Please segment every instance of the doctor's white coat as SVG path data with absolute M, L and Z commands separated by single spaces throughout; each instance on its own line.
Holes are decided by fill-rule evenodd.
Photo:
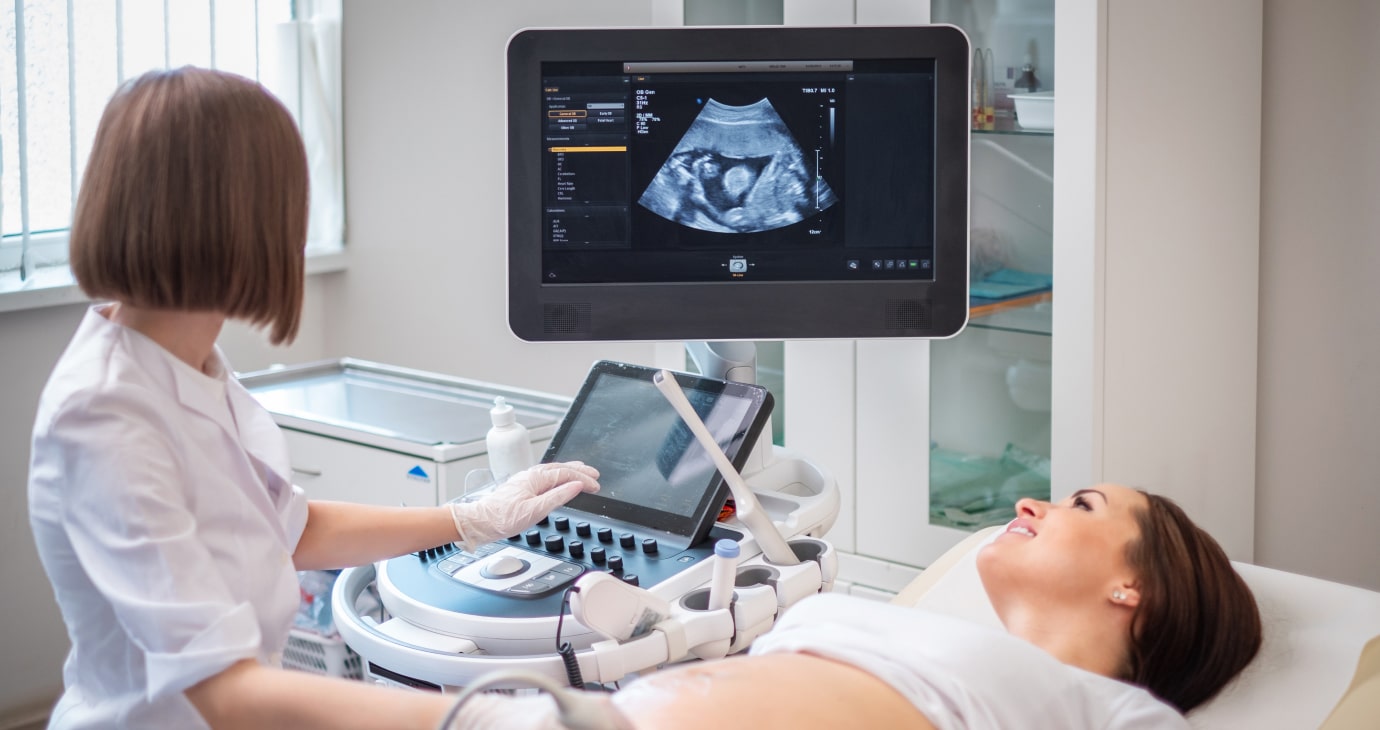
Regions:
M 39 551 L 73 644 L 64 666 L 65 693 L 53 712 L 52 727 L 206 727 L 181 691 L 247 657 L 277 664 L 300 599 L 292 557 L 306 521 L 307 503 L 302 491 L 291 484 L 285 441 L 275 422 L 232 376 L 218 349 L 209 375 L 192 368 L 140 333 L 109 321 L 99 304 L 90 308 L 42 393 L 33 435 L 29 488 L 30 518 Z

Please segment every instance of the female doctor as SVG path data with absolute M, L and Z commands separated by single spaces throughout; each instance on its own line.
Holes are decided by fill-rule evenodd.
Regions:
M 53 711 L 50 728 L 330 727 L 334 728 L 435 727 L 451 702 L 437 695 L 394 690 L 280 669 L 280 658 L 299 600 L 296 571 L 357 565 L 458 540 L 472 547 L 527 527 L 580 491 L 597 491 L 597 470 L 577 462 L 540 465 L 520 474 L 480 501 L 446 507 L 389 508 L 309 500 L 291 483 L 285 439 L 266 411 L 239 385 L 215 343 L 225 320 L 233 318 L 268 327 L 273 344 L 292 341 L 300 324 L 309 178 L 303 145 L 288 111 L 259 85 L 236 75 L 190 68 L 148 73 L 117 90 L 100 123 L 74 214 L 70 266 L 86 295 L 109 303 L 91 306 L 42 393 L 33 434 L 29 490 L 31 526 L 73 645 L 64 665 L 65 692 Z

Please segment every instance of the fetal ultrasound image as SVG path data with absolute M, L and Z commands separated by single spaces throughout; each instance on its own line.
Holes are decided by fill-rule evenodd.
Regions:
M 768 98 L 745 106 L 727 106 L 710 98 L 637 202 L 645 208 L 667 219 L 695 229 L 727 233 L 750 233 L 771 230 L 795 224 L 837 203 L 837 196 L 825 181 L 806 165 L 805 155 Z

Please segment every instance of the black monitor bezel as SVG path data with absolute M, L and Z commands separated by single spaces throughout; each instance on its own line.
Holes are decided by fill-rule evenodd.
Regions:
M 567 504 L 568 509 L 659 531 L 684 538 L 686 545 L 694 545 L 704 538 L 717 520 L 721 509 L 730 493 L 726 482 L 717 470 L 703 488 L 700 500 L 691 514 L 684 516 L 606 497 L 598 493 L 580 493 Z M 769 420 L 775 402 L 769 391 L 763 386 L 703 377 L 681 372 L 673 372 L 676 382 L 686 391 L 712 391 L 745 400 L 749 407 L 735 429 L 735 436 L 724 450 L 734 468 L 741 470 Z M 571 406 L 557 428 L 542 458 L 543 463 L 554 462 L 579 421 L 578 416 L 595 395 L 598 382 L 605 375 L 644 381 L 649 389 L 656 390 L 652 377 L 659 369 L 616 361 L 600 360 L 593 364 Z M 673 407 L 666 401 L 665 408 L 673 412 Z M 580 456 L 566 454 L 566 460 Z
M 846 339 L 911 337 L 944 338 L 959 333 L 968 320 L 969 140 L 969 46 L 966 34 L 951 25 L 917 26 L 782 27 L 778 26 L 669 28 L 525 29 L 512 36 L 507 47 L 508 155 L 508 321 L 513 334 L 526 341 L 609 341 Z M 935 278 L 931 281 L 880 281 L 776 282 L 732 281 L 661 284 L 549 284 L 542 281 L 542 177 L 541 72 L 543 62 L 610 61 L 818 60 L 934 58 L 936 74 L 935 167 Z

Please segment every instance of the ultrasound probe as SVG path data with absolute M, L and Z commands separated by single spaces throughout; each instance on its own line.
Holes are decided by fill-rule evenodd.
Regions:
M 736 517 L 751 531 L 768 561 L 779 565 L 797 565 L 800 561 L 762 507 L 754 494 L 728 459 L 692 407 L 673 375 L 664 369 L 652 374 L 652 381 L 678 413 L 711 458 L 728 485 L 735 501 Z

